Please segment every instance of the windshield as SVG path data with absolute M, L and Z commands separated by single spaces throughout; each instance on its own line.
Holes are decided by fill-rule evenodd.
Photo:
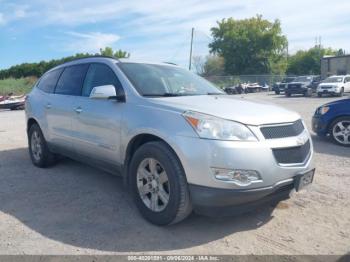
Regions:
M 206 80 L 184 69 L 173 66 L 136 63 L 122 63 L 118 63 L 118 65 L 132 83 L 139 93 L 144 96 L 181 96 L 190 95 L 225 94 Z
M 293 81 L 294 81 L 295 78 L 293 77 L 291 78 L 284 78 L 282 81 L 282 83 L 289 83 Z
M 336 83 L 343 82 L 343 77 L 330 77 L 326 79 L 322 82 L 325 83 Z
M 312 81 L 312 77 L 308 76 L 301 76 L 296 78 L 295 77 L 294 82 L 310 82 Z

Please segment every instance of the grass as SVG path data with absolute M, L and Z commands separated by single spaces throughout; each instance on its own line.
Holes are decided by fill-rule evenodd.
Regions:
M 10 78 L 0 80 L 0 95 L 6 95 L 10 93 L 12 93 L 15 95 L 27 94 L 30 91 L 37 79 L 36 77 L 28 77 L 24 78 L 18 78 L 20 79 Z

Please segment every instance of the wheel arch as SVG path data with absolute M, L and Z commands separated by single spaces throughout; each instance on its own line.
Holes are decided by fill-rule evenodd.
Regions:
M 27 135 L 30 129 L 33 124 L 36 124 L 40 127 L 39 123 L 35 118 L 31 117 L 29 119 L 28 117 L 27 124 L 27 130 L 26 128 L 27 133 Z
M 131 138 L 126 148 L 124 161 L 123 168 L 123 172 L 124 184 L 128 186 L 129 179 L 128 172 L 130 163 L 133 155 L 139 147 L 140 147 L 146 143 L 156 141 L 163 142 L 175 155 L 178 159 L 181 165 L 182 165 L 181 161 L 176 151 L 173 146 L 163 138 L 161 136 L 149 133 L 140 133 Z

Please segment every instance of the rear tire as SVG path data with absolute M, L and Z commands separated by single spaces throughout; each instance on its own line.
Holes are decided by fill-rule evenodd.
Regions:
M 321 93 L 317 93 L 318 98 L 319 97 L 322 97 L 322 94 Z
M 31 159 L 33 164 L 38 167 L 43 168 L 51 166 L 56 163 L 56 155 L 51 152 L 50 151 L 47 145 L 47 143 L 40 128 L 37 124 L 33 124 L 30 128 L 28 134 L 28 139 L 29 151 Z
M 285 92 L 285 96 L 287 97 L 291 97 L 291 94 L 287 92 Z
M 184 170 L 177 156 L 165 143 L 156 141 L 157 142 L 149 142 L 141 146 L 134 154 L 131 161 L 129 170 L 130 184 L 130 189 L 137 207 L 144 218 L 150 222 L 157 225 L 167 225 L 177 223 L 186 218 L 192 211 L 192 206 L 189 193 L 188 186 Z M 164 173 L 168 179 L 164 179 Z M 167 197 L 162 196 L 165 192 Z M 153 205 L 153 198 L 155 200 Z

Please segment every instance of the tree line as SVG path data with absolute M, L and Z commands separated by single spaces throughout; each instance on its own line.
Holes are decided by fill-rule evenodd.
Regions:
M 113 51 L 112 47 L 105 47 L 104 49 L 100 49 L 99 53 L 92 54 L 88 53 L 78 53 L 72 56 L 65 57 L 60 59 L 54 59 L 47 61 L 41 61 L 37 63 L 24 63 L 7 68 L 9 69 L 0 70 L 0 79 L 13 78 L 19 78 L 32 76 L 39 77 L 44 73 L 50 69 L 54 67 L 63 63 L 68 62 L 80 58 L 95 56 L 100 56 L 100 55 L 118 58 L 127 58 L 131 55 L 127 52 L 122 50 Z

